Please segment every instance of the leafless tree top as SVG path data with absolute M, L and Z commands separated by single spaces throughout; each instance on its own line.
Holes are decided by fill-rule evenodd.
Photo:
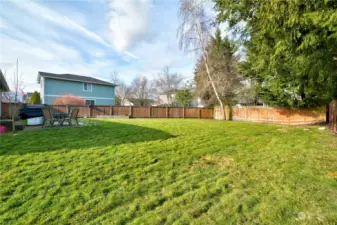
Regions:
M 162 72 L 158 74 L 157 78 L 155 81 L 155 83 L 157 90 L 159 93 L 160 94 L 170 95 L 174 93 L 179 89 L 182 84 L 183 77 L 179 74 L 170 72 L 170 68 L 167 66 L 165 67 L 164 67 Z
M 178 29 L 177 35 L 179 39 L 179 46 L 182 50 L 187 51 L 194 51 L 198 53 L 200 50 L 205 51 L 205 47 L 207 46 L 209 39 L 210 34 L 211 20 L 206 14 L 204 7 L 204 1 L 200 0 L 180 0 L 180 5 L 179 16 L 182 22 Z
M 132 97 L 142 100 L 151 98 L 154 91 L 153 88 L 153 82 L 152 82 L 148 79 L 147 78 L 142 76 L 137 76 L 139 77 L 134 78 L 131 83 L 131 93 Z

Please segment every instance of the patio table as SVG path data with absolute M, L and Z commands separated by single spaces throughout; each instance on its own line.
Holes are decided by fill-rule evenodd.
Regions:
M 64 119 L 68 117 L 68 113 L 60 112 L 55 112 L 57 113 L 53 113 L 53 116 L 62 127 L 64 121 L 66 120 Z

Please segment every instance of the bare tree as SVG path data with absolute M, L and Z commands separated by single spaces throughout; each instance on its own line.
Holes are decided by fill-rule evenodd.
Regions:
M 118 85 L 120 85 L 118 84 L 122 81 L 119 79 L 119 75 L 118 71 L 114 70 L 115 71 L 111 72 L 110 77 L 110 81 L 115 84 Z
M 131 88 L 126 85 L 124 81 L 119 78 L 119 74 L 118 71 L 114 70 L 110 75 L 110 81 L 115 84 L 117 85 L 115 89 L 115 94 L 120 100 L 122 106 L 125 101 L 126 101 L 126 99 L 130 97 L 131 92 Z
M 15 132 L 15 119 L 17 111 L 18 95 L 19 91 L 23 91 L 21 90 L 24 89 L 25 86 L 23 80 L 23 74 L 19 75 L 18 62 L 18 58 L 16 61 L 16 66 L 14 71 L 13 72 L 13 76 L 11 77 L 7 77 L 7 71 L 5 71 L 4 75 L 11 85 L 10 85 L 14 90 L 15 91 L 4 93 L 3 92 L 4 95 L 3 96 L 9 101 L 10 105 L 10 112 L 12 119 L 13 122 L 12 123 L 13 132 Z M 15 105 L 13 104 L 14 102 L 15 104 Z
M 131 96 L 139 100 L 141 105 L 142 106 L 146 104 L 146 100 L 151 98 L 154 92 L 153 83 L 145 77 L 141 76 L 137 76 L 139 77 L 134 78 L 131 84 Z
M 7 71 L 5 69 L 4 74 L 4 75 L 9 82 L 10 86 L 14 90 L 6 93 L 4 93 L 4 97 L 11 103 L 18 103 L 18 100 L 19 90 L 20 92 L 26 87 L 23 80 L 23 76 L 22 72 L 19 76 L 18 65 L 18 60 L 17 58 L 15 70 L 13 72 L 13 76 L 11 77 L 7 75 Z
M 131 96 L 131 88 L 126 85 L 123 81 L 120 81 L 117 87 L 116 88 L 116 97 L 117 95 L 120 99 L 121 105 L 123 105 L 127 99 Z
M 180 0 L 180 10 L 179 15 L 182 22 L 178 29 L 179 42 L 180 48 L 186 51 L 193 50 L 196 54 L 201 53 L 202 58 L 205 66 L 207 75 L 217 100 L 220 105 L 220 109 L 224 120 L 226 117 L 224 111 L 224 107 L 214 81 L 214 74 L 211 74 L 208 64 L 208 57 L 207 46 L 209 42 L 210 34 L 211 20 L 207 16 L 204 8 L 203 1 L 197 0 Z
M 178 90 L 180 87 L 182 83 L 183 78 L 180 74 L 176 73 L 172 73 L 171 74 L 170 69 L 167 65 L 160 74 L 159 72 L 156 80 L 155 81 L 156 88 L 158 93 L 166 96 L 167 103 L 166 104 L 170 106 L 174 106 L 174 95 Z

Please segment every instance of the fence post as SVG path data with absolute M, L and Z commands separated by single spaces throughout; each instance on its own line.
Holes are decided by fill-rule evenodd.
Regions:
M 166 118 L 169 118 L 169 109 L 170 108 L 166 107 Z
M 199 107 L 198 112 L 199 119 L 201 119 L 201 107 L 200 109 Z
M 183 107 L 183 117 L 185 120 L 185 107 Z
M 151 118 L 151 106 L 149 106 L 149 118 Z
M 113 106 L 111 104 L 110 109 L 110 116 L 114 115 L 113 114 Z
M 92 114 L 90 105 L 88 105 L 88 116 L 90 119 L 92 115 L 90 114 Z
M 133 106 L 130 106 L 130 110 L 129 117 L 132 118 L 133 116 Z

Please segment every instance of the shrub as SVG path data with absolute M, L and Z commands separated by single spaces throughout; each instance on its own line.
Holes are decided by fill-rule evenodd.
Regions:
M 29 103 L 30 104 L 41 104 L 41 100 L 40 95 L 37 91 L 35 91 L 29 100 L 28 104 Z
M 75 96 L 71 94 L 66 94 L 62 96 L 55 99 L 53 103 L 55 105 L 85 105 L 85 100 L 83 98 L 76 96 Z

